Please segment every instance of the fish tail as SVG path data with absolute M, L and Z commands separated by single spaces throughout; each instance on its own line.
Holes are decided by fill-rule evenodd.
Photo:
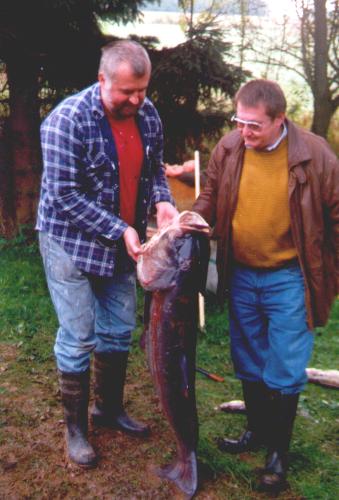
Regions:
M 189 451 L 184 454 L 180 453 L 181 457 L 177 456 L 171 463 L 158 469 L 157 473 L 159 477 L 167 479 L 171 481 L 184 493 L 187 500 L 193 497 L 197 489 L 198 483 L 197 463 L 196 452 L 194 451 Z

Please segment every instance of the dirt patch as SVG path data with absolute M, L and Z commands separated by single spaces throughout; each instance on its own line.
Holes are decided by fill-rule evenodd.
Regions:
M 6 371 L 11 363 L 16 359 L 17 355 L 17 348 L 15 345 L 11 344 L 6 344 L 2 343 L 1 345 L 0 343 L 0 374 Z

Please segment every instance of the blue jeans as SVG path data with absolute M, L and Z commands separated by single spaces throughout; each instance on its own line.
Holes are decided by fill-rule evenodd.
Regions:
M 301 270 L 297 263 L 277 270 L 258 270 L 235 264 L 231 279 L 229 308 L 230 312 L 230 325 L 231 353 L 237 378 L 249 381 L 263 381 L 269 388 L 277 390 L 284 394 L 294 394 L 300 392 L 307 381 L 306 368 L 312 353 L 314 338 L 313 334 L 308 328 L 306 321 L 306 312 L 304 294 L 304 282 Z
M 67 253 L 46 233 L 40 232 L 39 236 L 41 253 L 44 265 L 47 282 L 59 323 L 54 349 L 58 368 L 64 372 L 80 373 L 87 370 L 90 365 L 90 355 L 92 351 L 103 353 L 107 353 L 115 351 L 128 351 L 131 343 L 131 332 L 135 327 L 136 305 L 136 276 L 134 268 L 122 269 L 118 265 L 112 277 L 101 277 L 87 274 L 82 272 L 76 267 Z

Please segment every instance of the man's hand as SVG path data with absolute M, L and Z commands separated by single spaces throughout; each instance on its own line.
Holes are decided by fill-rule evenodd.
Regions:
M 138 256 L 140 253 L 141 248 L 141 244 L 139 238 L 139 237 L 136 231 L 133 227 L 129 226 L 125 231 L 123 234 L 123 237 L 128 255 L 135 261 L 137 261 Z
M 156 204 L 157 215 L 156 213 L 156 215 L 158 228 L 160 229 L 169 225 L 172 221 L 179 213 L 177 210 L 171 203 L 167 202 L 160 202 Z

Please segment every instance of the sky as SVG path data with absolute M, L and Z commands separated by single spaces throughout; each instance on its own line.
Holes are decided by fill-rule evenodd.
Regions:
M 296 16 L 295 11 L 295 7 L 294 0 L 266 0 L 266 2 L 269 8 L 271 13 L 274 17 L 278 17 L 283 15 L 286 14 L 292 17 Z

